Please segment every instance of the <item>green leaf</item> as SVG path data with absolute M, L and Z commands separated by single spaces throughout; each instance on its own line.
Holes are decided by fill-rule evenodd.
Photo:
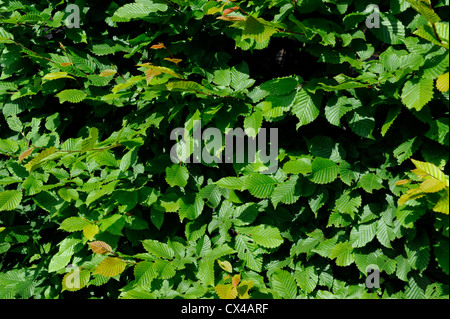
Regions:
M 167 85 L 167 89 L 171 91 L 188 92 L 204 93 L 208 90 L 205 87 L 195 82 L 191 81 L 175 81 L 177 82 L 172 82 Z
M 350 186 L 352 183 L 352 181 L 356 180 L 357 176 L 357 173 L 353 170 L 351 165 L 347 162 L 346 161 L 342 161 L 340 164 L 339 171 L 339 176 L 342 181 L 343 182 L 347 185 Z
M 157 276 L 158 275 L 153 267 L 154 263 L 149 261 L 142 261 L 135 265 L 134 270 L 135 280 L 137 285 L 141 287 L 148 287 L 151 283 Z
M 337 211 L 344 214 L 348 214 L 353 217 L 355 213 L 357 213 L 362 203 L 362 197 L 355 191 L 351 191 L 353 192 L 345 192 L 336 200 L 335 207 Z
M 301 196 L 295 194 L 296 185 L 297 185 L 298 176 L 294 176 L 290 179 L 282 183 L 277 185 L 272 194 L 271 197 L 272 202 L 275 208 L 276 208 L 277 204 L 281 202 L 285 204 L 290 204 L 288 205 L 295 203 L 300 197 Z
M 235 177 L 224 177 L 215 183 L 215 184 L 220 187 L 228 189 L 239 190 L 243 189 L 244 185 L 244 180 L 243 178 Z
M 76 89 L 68 89 L 62 91 L 56 95 L 59 99 L 60 104 L 61 103 L 67 102 L 74 103 L 78 103 L 82 101 L 87 97 L 86 93 L 80 90 Z
M 265 91 L 270 92 L 270 95 L 286 95 L 294 91 L 299 84 L 299 83 L 296 78 L 292 77 L 287 77 L 283 78 L 276 78 L 268 81 L 260 85 L 260 88 Z
M 131 19 L 138 19 L 147 17 L 151 13 L 159 11 L 165 11 L 169 8 L 166 4 L 158 3 L 149 3 L 144 2 L 142 3 L 129 3 L 124 5 L 117 10 L 112 18 L 113 21 L 118 21 L 123 22 L 128 21 Z
M 357 248 L 366 246 L 366 244 L 373 240 L 376 234 L 377 228 L 376 230 L 377 223 L 375 222 L 371 222 L 373 223 L 357 225 L 356 226 L 352 228 L 350 235 L 350 242 L 353 248 Z
M 252 195 L 258 198 L 269 198 L 274 190 L 278 182 L 275 178 L 262 174 L 254 173 L 246 177 L 243 186 L 243 188 L 248 190 Z
M 245 266 L 257 272 L 260 272 L 262 268 L 262 257 L 257 255 L 255 251 L 257 247 L 251 240 L 249 236 L 244 236 L 239 234 L 235 237 L 236 243 L 235 248 L 238 252 L 238 258 L 239 258 L 245 261 Z
M 130 168 L 131 164 L 135 162 L 137 158 L 137 148 L 133 148 L 133 149 L 126 153 L 122 158 L 119 165 L 120 170 L 124 172 Z
M 99 136 L 99 132 L 97 128 L 93 127 L 89 129 L 89 137 L 82 142 L 81 147 L 81 152 L 86 152 L 92 150 L 97 142 L 98 136 Z
M 58 192 L 59 196 L 63 199 L 68 202 L 71 202 L 72 200 L 76 200 L 75 201 L 79 199 L 79 195 L 77 190 L 73 189 L 61 188 Z
M 221 70 L 216 70 L 214 73 L 214 77 L 213 82 L 218 85 L 221 86 L 229 86 L 231 82 L 231 71 L 228 69 L 223 69 Z
M 187 184 L 187 182 L 189 178 L 189 173 L 188 169 L 184 166 L 176 165 L 178 164 L 174 164 L 170 167 L 166 167 L 166 182 L 172 187 L 178 186 L 184 188 Z
M 268 248 L 275 248 L 280 246 L 284 241 L 280 234 L 279 229 L 275 227 L 267 225 L 260 225 L 252 227 L 241 227 L 237 228 L 238 233 L 247 234 L 253 239 L 255 243 L 261 246 Z
M 330 256 L 331 259 L 336 259 L 336 265 L 341 266 L 348 266 L 354 262 L 353 248 L 350 242 L 342 242 L 344 243 L 339 243 L 335 245 L 335 246 L 332 250 Z
M 325 116 L 328 121 L 332 124 L 336 126 L 340 126 L 340 122 L 342 117 L 347 113 L 353 110 L 356 100 L 353 101 L 344 96 L 340 96 L 338 100 L 332 99 L 328 102 L 325 108 Z
M 232 67 L 231 72 L 231 87 L 237 91 L 241 91 L 251 86 L 255 83 L 255 80 L 250 79 L 249 72 L 249 68 L 246 62 L 242 62 L 242 63 L 236 66 Z
M 391 244 L 390 242 L 395 239 L 395 236 L 394 231 L 391 227 L 387 225 L 383 219 L 384 218 L 380 218 L 378 221 L 377 226 L 377 232 L 376 236 L 378 240 L 383 246 L 388 248 L 392 248 Z
M 59 228 L 68 232 L 82 231 L 89 223 L 86 219 L 79 217 L 69 217 L 64 220 L 61 224 Z
M 101 151 L 97 151 L 93 158 L 100 166 L 106 166 L 117 167 L 118 165 L 117 161 L 112 153 L 108 150 L 105 150 Z
M 305 158 L 303 159 L 291 160 L 287 162 L 283 165 L 283 172 L 289 174 L 296 174 L 294 175 L 302 174 L 306 174 L 311 173 L 312 170 L 311 161 L 310 159 Z
M 10 211 L 16 209 L 20 204 L 23 196 L 22 192 L 15 190 L 8 190 L 0 193 L 0 211 Z
M 204 202 L 202 197 L 198 193 L 194 196 L 191 194 L 189 195 L 181 198 L 180 204 L 179 213 L 180 220 L 184 220 L 182 219 L 187 218 L 193 220 L 199 217 L 203 211 L 204 206 Z
M 7 123 L 10 129 L 16 132 L 21 132 L 23 129 L 23 125 L 21 121 L 16 115 L 13 115 L 6 118 Z
M 374 174 L 370 173 L 364 175 L 360 178 L 359 183 L 366 192 L 370 193 L 374 190 L 378 190 L 383 188 L 382 181 L 382 179 L 378 176 Z
M 414 109 L 419 112 L 428 102 L 430 102 L 433 96 L 434 83 L 432 79 L 422 78 L 419 79 L 415 78 L 406 82 L 403 88 L 401 96 L 403 104 L 409 109 Z
M 276 28 L 269 25 L 263 19 L 254 17 L 252 16 L 248 16 L 245 22 L 245 26 L 242 35 L 243 40 L 248 38 L 253 39 L 257 42 L 263 42 L 267 40 L 276 32 Z
M 374 33 L 378 39 L 384 43 L 394 45 L 401 44 L 403 39 L 405 38 L 405 27 L 402 22 L 392 15 L 388 15 L 380 12 L 381 19 L 380 24 L 380 28 L 371 28 L 370 31 Z
M 444 272 L 445 274 L 449 275 L 449 242 L 447 239 L 443 238 L 439 240 L 438 240 L 436 244 L 433 247 L 434 254 L 436 258 L 436 260 L 439 266 Z
M 263 122 L 263 117 L 262 113 L 260 109 L 255 109 L 249 116 L 245 117 L 244 122 L 244 129 L 246 134 L 250 137 L 255 138 L 258 134 Z
M 197 277 L 203 284 L 203 285 L 210 286 L 214 286 L 214 260 L 212 259 L 201 259 L 199 262 Z
M 305 89 L 301 89 L 297 94 L 293 102 L 292 107 L 292 112 L 299 119 L 299 123 L 297 124 L 297 128 L 308 124 L 314 121 L 318 116 L 320 112 L 319 109 L 322 100 L 322 96 L 318 93 L 315 94 L 311 93 Z
M 295 299 L 297 296 L 297 285 L 294 278 L 288 271 L 284 270 L 277 269 L 272 276 L 271 282 L 273 290 L 278 294 L 280 298 L 285 299 Z
M 317 286 L 319 277 L 317 272 L 314 267 L 315 266 L 310 266 L 306 268 L 301 270 L 296 270 L 294 275 L 297 283 L 300 288 L 301 289 L 305 292 L 309 294 L 309 293 L 313 292 L 316 287 Z
M 310 178 L 311 181 L 317 184 L 327 184 L 332 182 L 338 177 L 339 171 L 339 167 L 336 163 L 331 160 L 319 157 L 316 157 L 312 163 L 312 174 Z
M 408 257 L 408 260 L 412 268 L 417 270 L 422 271 L 426 269 L 430 261 L 430 250 L 429 241 L 427 235 L 422 233 L 416 238 L 410 242 L 405 245 L 405 250 Z
M 416 141 L 417 137 L 414 137 L 414 138 L 407 140 L 400 145 L 396 148 L 394 149 L 393 153 L 394 157 L 398 160 L 399 164 L 400 164 L 407 159 L 408 159 L 413 155 L 417 148 L 417 144 Z
M 168 246 L 168 244 L 162 243 L 155 240 L 147 239 L 142 241 L 143 247 L 150 253 L 154 255 L 158 258 L 162 258 L 171 259 L 175 256 L 175 253 L 173 249 Z

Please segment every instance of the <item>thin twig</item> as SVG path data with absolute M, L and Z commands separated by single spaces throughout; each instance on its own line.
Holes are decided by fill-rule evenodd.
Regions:
M 26 50 L 31 52 L 37 56 L 41 58 L 45 59 L 55 64 L 57 64 L 56 62 L 50 59 L 43 56 L 42 56 L 34 51 L 15 41 L 13 41 L 13 43 L 21 47 Z

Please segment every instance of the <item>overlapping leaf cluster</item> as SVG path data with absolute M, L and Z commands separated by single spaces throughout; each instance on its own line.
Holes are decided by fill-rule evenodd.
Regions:
M 371 1 L 379 8 L 380 28 L 367 28 L 366 19 L 376 10 L 362 1 L 286 1 L 216 1 L 198 0 L 74 1 L 80 10 L 80 28 L 74 27 L 68 1 L 4 1 L 0 1 L 0 220 L 0 298 L 448 298 L 449 260 L 448 191 L 449 104 L 448 85 L 448 1 L 411 0 Z M 203 128 L 214 127 L 225 133 L 240 126 L 250 136 L 256 136 L 261 128 L 279 128 L 278 166 L 273 174 L 263 174 L 269 167 L 259 157 L 254 162 L 209 164 L 192 150 L 207 143 L 194 141 L 194 126 L 200 120 Z M 185 127 L 187 146 L 177 150 L 182 158 L 195 157 L 190 163 L 173 164 L 171 130 Z M 368 268 L 380 269 L 380 288 L 366 287 Z

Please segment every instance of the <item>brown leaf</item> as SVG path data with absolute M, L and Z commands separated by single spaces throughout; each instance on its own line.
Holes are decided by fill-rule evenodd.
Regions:
M 223 12 L 223 16 L 225 16 L 239 9 L 239 7 L 237 6 L 230 8 L 224 10 Z
M 400 180 L 396 182 L 395 185 L 398 185 L 396 186 L 401 185 L 408 184 L 410 181 L 411 180 Z
M 235 16 L 221 16 L 216 18 L 219 19 L 229 21 L 245 21 L 246 19 L 245 17 Z
M 106 254 L 112 252 L 112 250 L 111 246 L 106 243 L 102 241 L 95 241 L 88 243 L 88 244 L 90 248 L 91 248 L 94 253 L 101 254 Z
M 155 45 L 153 45 L 149 48 L 152 49 L 161 49 L 165 48 L 165 45 L 161 42 Z
M 72 62 L 68 62 L 66 63 L 60 63 L 60 66 L 64 66 L 62 67 L 67 66 L 74 64 Z
M 237 275 L 233 276 L 232 281 L 232 283 L 233 287 L 237 287 L 240 281 L 241 277 L 238 273 Z
M 27 157 L 33 152 L 34 148 L 31 148 L 21 153 L 19 157 L 18 162 L 19 163 Z

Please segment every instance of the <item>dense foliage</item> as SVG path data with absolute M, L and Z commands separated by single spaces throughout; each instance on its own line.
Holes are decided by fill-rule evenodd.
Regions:
M 52 1 L 0 0 L 0 260 L 0 298 L 449 298 L 449 190 L 448 173 L 449 121 L 449 50 L 448 0 L 375 0 L 371 3 L 350 0 L 196 1 L 174 0 Z M 170 138 L 172 130 L 183 126 L 190 135 L 199 119 L 203 128 L 217 128 L 224 133 L 236 128 L 257 132 L 262 128 L 278 128 L 279 162 L 273 175 L 262 159 L 243 163 L 173 163 L 170 152 L 176 141 Z M 365 286 L 369 268 L 380 270 L 380 285 Z M 190 156 L 193 149 L 185 148 L 180 152 Z

